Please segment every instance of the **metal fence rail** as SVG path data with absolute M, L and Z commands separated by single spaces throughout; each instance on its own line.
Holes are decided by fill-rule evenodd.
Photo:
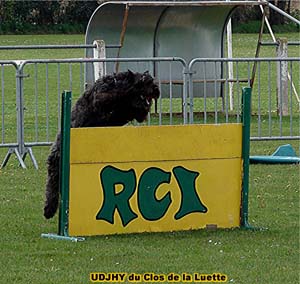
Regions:
M 251 140 L 275 140 L 296 139 L 300 139 L 299 118 L 300 102 L 299 98 L 300 66 L 300 58 L 294 58 L 283 59 L 273 58 L 260 58 L 214 59 L 196 58 L 191 61 L 188 68 L 189 72 L 189 100 L 190 106 L 189 117 L 190 123 L 214 123 L 240 121 L 240 107 L 241 87 L 246 86 L 252 86 L 252 127 Z M 222 71 L 222 77 L 212 76 L 206 70 L 221 69 Z M 233 64 L 234 73 L 233 77 L 229 77 L 228 66 L 229 62 Z M 204 95 L 203 98 L 196 98 L 197 92 L 201 91 Z M 198 73 L 202 73 L 202 80 L 196 79 Z M 218 84 L 221 84 L 221 88 L 217 88 Z M 291 76 L 288 78 L 287 70 Z M 214 90 L 212 96 L 211 90 Z M 209 98 L 213 96 L 213 100 Z
M 4 167 L 12 154 L 16 155 L 21 166 L 25 168 L 24 159 L 28 153 L 36 169 L 38 166 L 33 154 L 32 147 L 51 145 L 60 127 L 60 110 L 61 94 L 63 90 L 70 90 L 73 94 L 74 101 L 83 93 L 86 87 L 85 74 L 87 68 L 94 68 L 96 64 L 102 64 L 106 70 L 114 70 L 117 63 L 120 71 L 125 71 L 129 68 L 135 72 L 143 72 L 147 70 L 153 75 L 161 91 L 161 96 L 153 106 L 146 124 L 151 125 L 199 123 L 233 123 L 241 121 L 240 112 L 241 89 L 245 86 L 252 86 L 252 119 L 251 140 L 275 140 L 300 139 L 300 121 L 299 117 L 300 105 L 299 97 L 300 77 L 300 58 L 265 58 L 255 59 L 251 58 L 225 59 L 195 58 L 188 65 L 182 58 L 174 57 L 162 58 L 120 58 L 98 59 L 55 59 L 27 60 L 22 62 L 6 61 L 0 61 L 1 110 L 0 121 L 1 132 L 0 147 L 8 150 L 1 167 Z M 228 66 L 229 62 L 233 64 L 233 76 L 229 77 Z M 287 69 L 291 77 L 285 74 Z
M 159 75 L 155 79 L 163 93 L 163 97 L 168 97 L 167 101 L 160 97 L 155 106 L 149 115 L 146 123 L 149 125 L 173 124 L 173 120 L 182 124 L 187 123 L 187 112 L 185 103 L 187 94 L 186 65 L 185 61 L 180 58 L 168 57 L 163 58 L 133 58 L 112 59 L 57 59 L 27 60 L 22 62 L 17 66 L 16 79 L 17 88 L 16 91 L 16 99 L 19 105 L 17 112 L 19 118 L 16 127 L 18 136 L 15 144 L 18 148 L 18 156 L 23 160 L 28 153 L 36 169 L 38 166 L 33 154 L 32 147 L 51 145 L 60 127 L 60 110 L 61 94 L 63 90 L 69 90 L 73 92 L 74 101 L 83 93 L 85 88 L 84 73 L 88 65 L 93 65 L 100 62 L 109 65 L 120 63 L 120 71 L 127 71 L 128 65 L 133 72 L 144 72 L 148 70 L 154 70 L 153 65 L 158 75 L 163 70 L 169 70 L 168 80 L 162 81 Z M 173 70 L 177 70 L 181 67 L 182 95 L 181 99 L 173 98 L 172 91 L 174 87 L 172 79 L 174 77 Z M 7 155 L 2 165 L 3 168 L 11 155 Z M 25 164 L 20 162 L 21 166 L 25 168 Z
M 186 81 L 184 72 L 186 65 L 183 59 L 177 58 L 124 58 L 120 59 L 73 59 L 51 60 L 29 60 L 22 63 L 20 70 L 26 78 L 24 81 L 24 102 L 25 110 L 24 114 L 25 146 L 50 145 L 60 127 L 60 96 L 62 91 L 66 89 L 72 91 L 75 100 L 83 93 L 85 86 L 83 73 L 87 65 L 92 65 L 97 62 L 103 62 L 108 65 L 113 64 L 117 62 L 122 63 L 120 71 L 127 71 L 128 66 L 124 63 L 130 64 L 130 69 L 135 72 L 144 72 L 151 69 L 152 64 L 156 64 L 156 71 L 160 75 L 160 69 L 166 66 L 169 68 L 169 81 L 162 82 L 159 75 L 157 78 L 157 83 L 162 90 L 162 84 L 169 86 L 163 94 L 170 99 L 167 105 L 161 97 L 157 103 L 157 114 L 154 110 L 149 115 L 147 123 L 150 125 L 155 124 L 172 123 L 174 114 L 172 110 L 176 102 L 172 95 L 173 82 L 172 81 L 172 65 L 179 65 L 181 69 L 182 82 Z M 178 123 L 187 123 L 186 109 L 183 108 L 182 120 Z M 186 97 L 185 87 L 184 86 L 182 98 Z M 162 115 L 168 111 L 168 118 Z
M 85 49 L 90 48 L 88 49 L 93 49 L 97 48 L 97 45 L 95 44 L 80 44 L 82 45 L 74 44 L 70 44 L 66 45 L 21 45 L 15 46 L 17 45 L 0 46 L 0 50 L 26 50 L 30 49 L 34 50 L 47 49 Z M 106 48 L 119 48 L 122 46 L 118 44 L 112 45 L 114 44 L 109 44 L 111 45 L 106 45 Z

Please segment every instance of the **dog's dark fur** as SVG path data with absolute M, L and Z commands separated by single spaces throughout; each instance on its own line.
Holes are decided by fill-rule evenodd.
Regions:
M 96 81 L 95 84 L 80 97 L 72 110 L 71 117 L 71 128 L 86 127 L 121 126 L 135 119 L 140 123 L 145 120 L 150 109 L 152 100 L 159 98 L 159 89 L 148 72 L 142 74 L 129 71 L 106 76 Z M 46 200 L 44 210 L 44 215 L 47 219 L 53 217 L 57 211 L 59 200 L 59 172 L 60 150 L 60 134 L 58 134 L 55 142 L 53 145 L 47 162 L 48 166 L 48 177 L 46 187 Z

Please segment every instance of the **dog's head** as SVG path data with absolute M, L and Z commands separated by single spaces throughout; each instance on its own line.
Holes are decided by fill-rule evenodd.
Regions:
M 130 88 L 129 92 L 131 99 L 131 105 L 132 113 L 134 117 L 138 122 L 142 122 L 146 119 L 151 107 L 153 99 L 157 99 L 159 97 L 160 93 L 158 86 L 154 82 L 153 78 L 148 71 L 143 73 L 134 73 L 129 70 L 126 72 L 131 79 L 132 84 Z

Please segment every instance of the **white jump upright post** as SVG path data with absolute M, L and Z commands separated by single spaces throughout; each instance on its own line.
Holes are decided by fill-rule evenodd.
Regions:
M 105 59 L 106 57 L 105 44 L 104 40 L 96 40 L 92 43 L 97 46 L 93 49 L 93 58 L 100 59 Z M 94 81 L 106 75 L 106 63 L 104 62 L 94 62 Z
M 281 61 L 277 63 L 277 89 L 276 87 L 277 93 L 277 110 L 278 114 L 283 116 L 287 116 L 289 111 L 288 104 L 288 65 L 287 61 Z M 286 38 L 282 38 L 277 40 L 278 44 L 278 45 L 276 50 L 278 59 L 279 58 L 287 58 L 288 56 L 288 43 Z

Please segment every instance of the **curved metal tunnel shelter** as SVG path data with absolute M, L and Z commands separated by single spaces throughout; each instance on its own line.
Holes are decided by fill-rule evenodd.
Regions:
M 94 40 L 104 40 L 106 47 L 106 58 L 133 58 L 156 57 L 180 57 L 188 63 L 194 58 L 219 58 L 224 57 L 224 33 L 229 16 L 235 7 L 242 5 L 261 5 L 265 2 L 249 1 L 193 1 L 189 2 L 151 1 L 145 2 L 131 1 L 107 2 L 99 6 L 95 11 L 89 21 L 86 33 L 86 44 L 93 44 Z M 131 63 L 120 63 L 119 67 L 110 67 L 105 71 L 108 73 L 130 69 L 135 70 L 135 65 Z M 217 67 L 210 67 L 205 73 L 214 78 L 222 78 L 222 66 L 218 65 Z M 182 80 L 182 66 L 177 65 L 172 70 L 172 80 Z M 89 85 L 94 82 L 94 71 L 92 65 L 86 67 L 86 81 Z M 163 66 L 159 73 L 161 80 L 169 80 L 169 71 L 167 66 Z M 157 77 L 157 68 L 155 64 L 147 68 L 153 75 Z M 86 57 L 93 58 L 93 50 L 87 48 Z M 197 74 L 196 79 L 203 79 L 203 74 Z M 197 91 L 198 95 L 204 96 Z

